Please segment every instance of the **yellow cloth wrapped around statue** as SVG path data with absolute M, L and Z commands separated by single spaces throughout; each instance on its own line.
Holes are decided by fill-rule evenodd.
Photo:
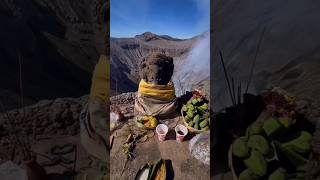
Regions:
M 175 97 L 175 91 L 174 86 L 172 82 L 169 82 L 168 85 L 159 85 L 151 84 L 146 82 L 142 79 L 139 84 L 138 95 L 141 96 L 145 96 L 152 97 L 160 99 L 172 101 Z
M 138 93 L 138 95 L 135 101 L 135 112 L 138 115 L 164 116 L 169 115 L 174 112 L 176 111 L 176 100 L 174 84 L 170 82 L 166 85 L 157 85 L 148 83 L 142 79 L 139 84 Z

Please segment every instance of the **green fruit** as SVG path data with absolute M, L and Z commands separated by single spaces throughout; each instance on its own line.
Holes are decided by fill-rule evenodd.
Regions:
M 201 116 L 197 115 L 193 118 L 193 122 L 197 124 L 199 123 L 200 117 Z
M 264 176 L 266 174 L 267 168 L 267 164 L 261 153 L 253 149 L 251 152 L 251 153 L 250 157 L 244 160 L 245 165 L 255 174 L 259 176 Z
M 198 123 L 195 123 L 194 126 L 195 129 L 199 130 L 199 126 Z
M 247 145 L 246 138 L 242 137 L 237 139 L 233 142 L 232 149 L 233 153 L 236 157 L 243 158 L 248 156 L 249 154 L 249 150 Z
M 303 158 L 303 157 L 292 150 L 288 147 L 283 147 L 279 142 L 275 142 L 276 145 L 284 156 L 296 167 L 294 168 L 298 168 L 306 164 L 307 163 L 307 159 Z
M 206 111 L 198 107 L 196 107 L 196 108 L 199 113 L 199 114 L 203 115 L 207 112 Z
M 145 128 L 145 126 L 144 126 L 142 118 L 140 118 L 140 117 L 136 119 L 136 125 L 140 128 Z
M 283 117 L 279 118 L 280 125 L 281 123 L 285 128 L 289 128 L 290 127 L 292 123 L 292 119 L 291 119 L 288 117 Z
M 192 105 L 190 101 L 188 101 L 186 105 L 189 110 L 190 105 Z
M 194 110 L 194 106 L 191 104 L 187 104 L 187 107 L 190 112 L 190 110 L 193 111 Z
M 188 109 L 186 105 L 185 104 L 182 108 L 182 111 L 186 112 Z
M 192 121 L 191 120 L 188 124 L 188 126 L 193 127 L 194 126 L 194 122 Z
M 198 125 L 202 128 L 208 125 L 208 121 L 207 120 L 205 120 L 203 121 Z
M 258 124 L 256 123 L 251 124 L 247 129 L 247 132 L 245 133 L 249 136 L 254 135 L 261 135 L 263 133 L 263 129 L 262 126 L 261 126 Z
M 188 110 L 187 113 L 187 117 L 191 119 L 193 119 L 194 113 L 190 110 Z
M 137 117 L 137 122 L 142 123 L 143 123 L 143 120 L 140 116 L 138 119 Z
M 197 98 L 198 104 L 200 104 L 204 101 L 203 100 L 202 98 Z
M 193 120 L 187 116 L 185 116 L 185 121 L 188 123 Z
M 268 180 L 285 180 L 286 178 L 286 170 L 282 168 L 279 168 L 273 172 L 269 177 Z
M 202 115 L 203 118 L 209 120 L 210 123 L 210 115 L 207 111 L 204 115 Z
M 268 143 L 264 137 L 260 135 L 253 135 L 249 137 L 248 143 L 248 147 L 249 147 L 256 150 L 262 154 L 263 155 L 267 155 L 270 151 L 270 147 Z
M 204 127 L 201 127 L 202 132 L 203 131 L 206 131 L 210 129 L 208 125 Z
M 191 103 L 194 105 L 196 105 L 198 102 L 198 100 L 196 99 L 192 99 Z
M 244 171 L 240 173 L 239 178 L 239 180 L 256 180 L 260 178 L 254 174 L 251 170 L 247 169 L 245 170 Z
M 271 118 L 267 120 L 264 123 L 263 128 L 265 132 L 270 139 L 272 139 L 281 133 L 284 129 L 284 127 L 280 124 L 278 120 Z
M 312 136 L 311 134 L 305 131 L 302 131 L 299 136 L 295 139 L 283 144 L 283 147 L 285 147 L 294 151 L 298 153 L 306 154 L 310 152 L 311 148 L 311 144 Z
M 144 124 L 137 122 L 137 126 L 141 128 L 145 128 Z
M 201 109 L 205 111 L 208 110 L 208 105 L 209 104 L 205 103 L 199 107 Z

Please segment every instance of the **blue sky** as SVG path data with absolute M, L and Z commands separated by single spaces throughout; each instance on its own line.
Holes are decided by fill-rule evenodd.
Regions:
M 111 37 L 132 37 L 138 34 L 149 31 L 159 35 L 168 35 L 177 38 L 190 38 L 209 30 L 210 24 L 210 0 L 111 0 L 110 3 L 110 31 Z

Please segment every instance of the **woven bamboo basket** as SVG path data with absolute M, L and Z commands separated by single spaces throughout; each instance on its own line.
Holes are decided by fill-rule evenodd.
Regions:
M 183 120 L 184 125 L 186 126 L 190 133 L 201 133 L 206 131 L 204 130 L 198 130 L 192 127 L 190 127 L 186 121 L 184 112 L 181 110 L 181 113 Z M 210 124 L 209 125 L 210 127 Z
M 236 174 L 233 164 L 233 157 L 232 150 L 233 152 L 232 148 L 233 150 L 232 143 L 229 149 L 228 156 L 228 161 L 229 167 L 232 173 L 233 178 L 234 180 L 238 180 L 238 176 Z

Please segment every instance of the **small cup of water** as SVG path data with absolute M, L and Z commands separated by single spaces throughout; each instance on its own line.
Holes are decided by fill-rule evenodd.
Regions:
M 176 139 L 178 142 L 182 142 L 187 134 L 188 134 L 188 129 L 183 125 L 180 124 L 176 126 L 175 129 L 176 135 Z

